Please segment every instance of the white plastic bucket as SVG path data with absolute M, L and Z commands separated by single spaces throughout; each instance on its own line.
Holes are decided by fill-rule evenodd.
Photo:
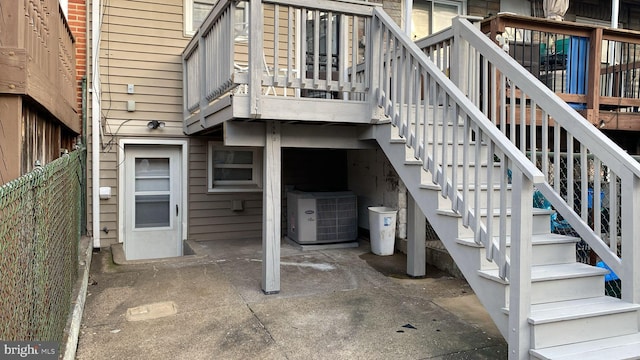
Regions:
M 369 224 L 371 248 L 372 252 L 377 255 L 393 255 L 395 242 L 396 220 L 397 211 L 394 209 L 386 207 L 369 207 Z

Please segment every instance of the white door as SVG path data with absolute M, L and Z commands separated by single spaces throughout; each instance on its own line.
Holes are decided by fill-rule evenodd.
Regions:
M 124 245 L 125 255 L 128 260 L 172 257 L 182 255 L 182 241 L 181 237 L 182 211 L 181 207 L 182 203 L 181 164 L 181 151 L 179 147 L 161 146 L 148 147 L 136 146 L 126 146 L 125 151 L 125 187 L 124 198 L 125 204 L 123 217 L 125 228 L 123 241 Z

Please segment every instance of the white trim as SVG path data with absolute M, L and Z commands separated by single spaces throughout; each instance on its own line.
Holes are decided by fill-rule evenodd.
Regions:
M 195 29 L 191 29 L 193 22 L 193 0 L 183 0 L 183 33 L 185 37 L 191 37 L 195 33 Z
M 186 37 L 192 37 L 195 33 L 197 29 L 193 27 L 193 14 L 194 0 L 183 0 L 183 35 Z M 213 1 L 212 8 L 213 8 L 218 1 Z
M 68 0 L 59 0 L 59 3 L 61 8 L 64 15 L 68 22 Z
M 429 36 L 435 34 L 443 29 L 437 30 L 432 29 L 434 25 L 435 4 L 441 4 L 450 6 L 454 6 L 458 8 L 458 16 L 466 16 L 467 12 L 467 0 L 420 0 L 420 1 L 429 3 L 430 7 L 429 32 L 430 32 Z M 404 17 L 409 16 L 409 18 L 405 20 L 405 31 L 409 37 L 411 36 L 413 25 L 413 4 L 417 0 L 405 0 L 404 5 L 404 9 L 403 13 Z
M 101 102 L 100 67 L 99 63 L 100 41 L 100 34 L 102 21 L 101 12 L 101 0 L 93 0 L 92 5 L 91 48 L 91 100 L 92 111 L 91 112 L 91 146 L 92 168 L 91 172 L 92 180 L 92 235 L 94 248 L 100 248 L 100 210 L 99 188 L 100 184 L 100 156 Z
M 207 189 L 208 193 L 229 192 L 262 192 L 262 149 L 258 147 L 227 147 L 223 142 L 217 141 L 209 141 L 207 144 Z M 251 151 L 253 155 L 252 174 L 252 181 L 231 181 L 227 184 L 218 185 L 214 186 L 213 181 L 213 170 L 212 161 L 214 149 L 223 149 L 226 151 Z
M 118 242 L 123 243 L 125 229 L 123 216 L 124 212 L 124 193 L 125 181 L 123 172 L 125 156 L 125 145 L 140 145 L 181 146 L 181 160 L 182 202 L 181 206 L 182 212 L 182 240 L 187 240 L 188 210 L 187 204 L 188 194 L 188 140 L 164 139 L 127 138 L 119 140 L 118 155 L 118 214 Z

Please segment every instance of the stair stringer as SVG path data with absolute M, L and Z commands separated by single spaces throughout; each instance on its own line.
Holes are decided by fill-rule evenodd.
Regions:
M 506 305 L 505 292 L 501 292 L 502 296 L 496 296 L 495 287 L 486 286 L 489 280 L 481 277 L 478 273 L 480 266 L 478 258 L 468 251 L 464 251 L 456 242 L 460 235 L 462 224 L 461 218 L 441 215 L 438 205 L 441 201 L 442 196 L 440 191 L 423 187 L 422 181 L 424 169 L 420 166 L 406 162 L 406 150 L 410 149 L 404 144 L 391 142 L 393 124 L 388 123 L 375 125 L 373 131 L 374 137 L 389 160 L 418 206 L 426 217 L 436 233 L 482 304 L 504 337 L 508 338 L 508 318 L 502 310 Z

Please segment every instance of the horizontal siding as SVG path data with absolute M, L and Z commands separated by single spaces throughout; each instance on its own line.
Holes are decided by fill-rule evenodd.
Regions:
M 181 70 L 168 68 L 174 64 L 155 63 L 159 65 L 155 70 L 148 67 L 151 62 L 140 61 L 138 66 L 146 68 L 134 68 L 131 66 L 136 65 L 134 61 L 125 61 L 120 63 L 123 66 L 110 65 L 109 80 L 114 83 L 118 83 L 119 78 L 123 77 L 131 79 L 136 78 L 162 79 L 170 81 L 181 83 L 182 79 L 182 74 Z M 126 85 L 124 89 L 126 94 Z M 127 84 L 125 83 L 119 82 L 122 84 Z M 111 91 L 118 91 L 115 89 Z M 131 96 L 131 94 L 127 94 L 127 95 Z
M 188 238 L 196 241 L 219 240 L 228 240 L 248 238 L 260 238 L 262 231 L 262 193 L 258 192 L 238 193 L 209 193 L 207 189 L 207 144 L 210 138 L 191 138 L 189 154 L 190 161 L 189 168 L 189 219 Z M 231 210 L 231 204 L 233 200 L 243 200 L 244 210 L 236 212 Z
M 101 79 L 103 92 L 102 106 L 105 117 L 107 135 L 168 136 L 182 136 L 182 71 L 181 54 L 189 39 L 183 36 L 183 0 L 110 0 L 106 5 L 104 12 L 104 22 L 101 29 Z M 147 122 L 154 119 L 165 122 L 166 128 L 152 132 L 147 129 Z M 135 101 L 135 112 L 127 112 L 127 104 L 129 100 Z M 134 84 L 134 94 L 127 94 L 127 84 Z
M 100 219 L 100 229 L 107 229 L 108 233 L 101 230 L 100 234 L 101 246 L 108 246 L 118 242 L 118 204 L 117 206 L 118 197 L 117 174 L 118 176 L 117 165 L 117 158 L 116 147 L 106 149 L 101 153 L 100 160 L 101 160 L 100 167 L 101 174 L 100 187 L 111 186 L 112 195 L 110 199 L 100 200 L 100 208 L 101 212 Z
M 101 69 L 103 126 L 105 131 L 100 144 L 101 173 L 100 186 L 110 186 L 112 191 L 111 199 L 101 201 L 100 229 L 106 228 L 109 232 L 100 231 L 101 246 L 105 247 L 118 242 L 118 175 L 117 142 L 125 136 L 146 137 L 183 137 L 182 124 L 182 74 L 181 53 L 188 40 L 183 34 L 183 0 L 111 0 L 105 3 L 101 37 L 100 61 Z M 166 128 L 150 132 L 146 124 L 153 119 L 165 122 Z M 89 212 L 87 228 L 92 230 L 91 203 L 91 177 L 88 178 L 88 206 Z M 127 111 L 127 100 L 136 101 L 136 112 Z M 127 94 L 127 84 L 134 84 L 135 94 Z M 91 141 L 91 121 L 88 120 L 89 132 L 87 139 Z M 91 169 L 91 160 L 87 167 Z

